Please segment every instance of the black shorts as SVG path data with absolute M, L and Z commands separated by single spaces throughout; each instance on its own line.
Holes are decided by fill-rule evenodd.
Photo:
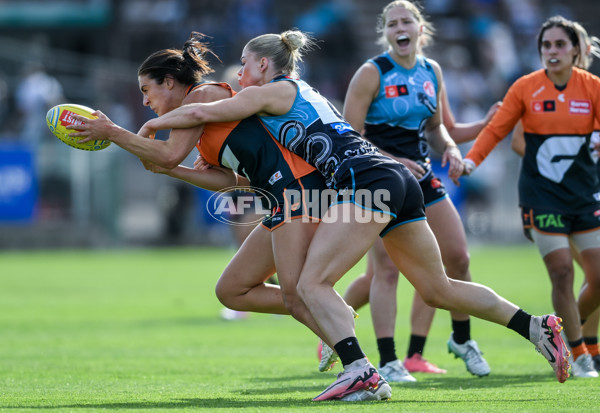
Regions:
M 315 171 L 298 179 L 287 185 L 283 192 L 275 196 L 276 200 L 270 215 L 268 215 L 263 219 L 262 224 L 267 230 L 272 231 L 290 220 L 300 218 L 310 222 L 318 223 L 331 203 L 331 198 L 323 177 L 319 172 Z
M 425 208 L 426 208 L 448 197 L 448 195 L 444 185 L 442 181 L 431 171 L 426 178 L 419 182 L 423 193 Z
M 529 240 L 533 241 L 530 232 L 533 229 L 545 234 L 554 235 L 569 235 L 581 232 L 584 232 L 600 228 L 600 209 L 584 213 L 579 213 L 571 214 L 535 208 L 522 207 L 522 219 L 524 234 Z
M 403 165 L 383 155 L 378 154 L 374 155 L 362 156 L 349 159 L 343 162 L 335 173 L 333 183 L 334 187 L 338 192 L 337 203 L 351 202 L 363 208 L 381 212 L 390 215 L 392 219 L 380 233 L 381 237 L 397 226 L 413 221 L 426 219 L 423 194 L 418 182 L 409 170 Z

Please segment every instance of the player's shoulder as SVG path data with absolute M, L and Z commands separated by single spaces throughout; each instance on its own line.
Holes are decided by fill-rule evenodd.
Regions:
M 185 103 L 200 103 L 211 102 L 228 98 L 232 96 L 233 94 L 232 88 L 226 83 L 211 82 L 209 83 L 205 83 L 195 86 L 185 99 Z

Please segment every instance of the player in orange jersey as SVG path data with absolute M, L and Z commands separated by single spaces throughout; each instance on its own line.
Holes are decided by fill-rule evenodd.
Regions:
M 564 321 L 564 330 L 573 353 L 572 375 L 576 377 L 599 377 L 582 336 L 581 323 L 600 306 L 600 183 L 592 153 L 599 147 L 589 148 L 595 121 L 600 121 L 600 79 L 577 66 L 577 62 L 587 54 L 580 41 L 575 23 L 560 16 L 549 18 L 542 26 L 538 36 L 538 49 L 544 68 L 518 79 L 509 89 L 497 114 L 480 134 L 465 159 L 465 173 L 470 174 L 521 119 L 526 144 L 519 181 L 519 195 L 524 231 L 536 244 L 548 271 L 552 286 L 552 301 L 556 312 Z M 573 293 L 573 257 L 569 248 L 570 241 L 580 250 L 587 286 L 581 291 L 578 302 Z
M 600 371 L 600 353 L 598 347 L 598 327 L 600 323 L 600 308 L 597 308 L 585 321 L 582 326 L 582 333 L 585 344 L 593 360 L 596 371 Z M 588 70 L 591 65 L 594 56 L 600 57 L 600 41 L 597 37 L 588 35 L 584 27 L 578 23 L 574 23 L 579 39 L 580 46 L 583 52 L 576 60 L 575 66 L 583 69 Z M 525 152 L 525 141 L 522 123 L 518 122 L 512 134 L 511 147 L 515 153 L 522 157 Z M 594 146 L 600 142 L 600 124 L 596 123 L 591 138 L 591 146 Z M 571 241 L 570 246 L 571 252 L 576 262 L 583 268 L 580 253 Z M 600 176 L 600 163 L 596 160 L 599 178 Z M 584 280 L 582 290 L 587 287 L 587 282 Z

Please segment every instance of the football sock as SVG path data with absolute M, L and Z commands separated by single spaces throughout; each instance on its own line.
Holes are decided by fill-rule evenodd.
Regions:
M 453 337 L 454 341 L 458 344 L 463 344 L 467 342 L 467 341 L 471 339 L 470 334 L 470 319 L 464 320 L 465 321 L 460 320 L 456 320 L 452 319 Z
M 507 326 L 509 328 L 521 335 L 528 340 L 530 340 L 530 333 L 529 331 L 531 319 L 531 315 L 521 309 L 519 309 L 513 316 L 509 322 Z
M 411 357 L 415 354 L 417 353 L 422 355 L 427 337 L 426 336 L 412 335 L 411 334 L 409 342 L 409 346 L 407 354 L 407 357 Z
M 342 364 L 344 366 L 348 365 L 355 361 L 366 357 L 362 351 L 359 345 L 358 341 L 356 337 L 349 337 L 342 340 L 333 346 L 339 357 Z
M 577 360 L 578 357 L 584 354 L 588 353 L 588 351 L 585 344 L 583 340 L 583 338 L 580 339 L 573 342 L 569 341 L 569 346 L 571 347 L 573 355 L 573 360 Z
M 584 342 L 588 351 L 593 357 L 598 355 L 599 354 L 598 342 L 598 338 L 596 337 L 584 337 Z
M 380 367 L 382 367 L 387 363 L 391 361 L 397 360 L 397 356 L 395 352 L 395 345 L 393 337 L 386 337 L 377 339 L 377 345 L 380 357 Z

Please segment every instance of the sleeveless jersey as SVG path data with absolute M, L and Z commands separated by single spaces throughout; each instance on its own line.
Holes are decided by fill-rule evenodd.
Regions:
M 600 186 L 595 163 L 590 148 L 590 136 L 594 129 L 594 121 L 600 121 L 600 79 L 588 72 L 574 67 L 571 77 L 564 88 L 557 88 L 542 69 L 520 78 L 509 89 L 500 108 L 491 121 L 478 136 L 474 145 L 465 158 L 471 159 L 478 166 L 498 142 L 508 135 L 518 120 L 522 119 L 526 144 L 519 181 L 519 197 L 521 207 L 537 208 L 559 212 L 582 213 L 597 210 L 600 206 Z
M 333 105 L 304 81 L 286 76 L 279 76 L 271 81 L 292 81 L 297 87 L 297 94 L 291 109 L 285 115 L 269 116 L 260 116 L 261 120 L 271 133 L 280 143 L 312 165 L 325 177 L 328 186 L 332 187 L 332 179 L 342 162 L 350 158 L 365 156 L 377 152 L 376 148 L 363 139 L 343 118 Z
M 395 156 L 403 157 L 418 161 L 426 161 L 429 155 L 429 146 L 424 135 L 424 126 L 427 121 L 437 110 L 437 100 L 438 82 L 434 69 L 426 58 L 419 55 L 413 68 L 407 69 L 395 62 L 387 52 L 368 60 L 378 69 L 380 77 L 380 84 L 378 94 L 371 104 L 365 119 L 365 137 L 379 148 Z
M 262 189 L 276 196 L 282 193 L 289 184 L 297 179 L 315 171 L 313 167 L 280 145 L 272 136 L 255 115 L 239 121 L 212 123 L 207 123 L 197 145 L 199 152 L 206 161 L 211 164 L 228 168 L 250 180 L 252 186 Z M 191 85 L 187 94 L 203 85 L 210 84 L 218 85 L 227 89 L 233 94 L 235 93 L 227 83 L 204 83 Z

